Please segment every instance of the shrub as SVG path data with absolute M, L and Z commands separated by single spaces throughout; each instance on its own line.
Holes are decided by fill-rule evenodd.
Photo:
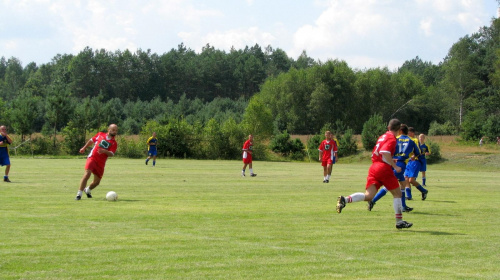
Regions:
M 457 134 L 457 130 L 455 125 L 454 125 L 449 121 L 448 121 L 443 124 L 439 124 L 438 122 L 434 121 L 430 123 L 430 125 L 428 133 L 429 136 L 444 135 L 455 135 Z
M 362 132 L 361 137 L 362 135 L 362 142 L 365 150 L 371 151 L 375 145 L 378 138 L 381 135 L 386 132 L 387 128 L 385 123 L 383 121 L 382 116 L 378 115 L 373 115 L 368 121 L 364 123 Z
M 124 137 L 117 137 L 118 150 L 117 151 L 117 156 L 131 158 L 137 158 L 146 157 L 146 152 L 147 148 L 141 141 L 137 141 L 133 139 L 128 139 Z
M 339 157 L 343 157 L 356 154 L 357 152 L 357 144 L 355 140 L 354 138 L 353 140 L 353 130 L 351 129 L 347 129 L 344 134 L 339 137 L 338 140 L 338 155 Z
M 321 135 L 315 135 L 308 139 L 307 144 L 307 149 L 309 157 L 316 161 L 320 161 L 318 160 L 319 156 L 319 152 L 318 148 L 321 143 L 323 139 Z
M 440 146 L 436 143 L 431 141 L 427 141 L 426 144 L 428 145 L 431 152 L 432 153 L 428 156 L 426 156 L 427 162 L 428 163 L 434 163 L 438 162 L 443 159 L 442 158 L 440 151 Z
M 290 153 L 292 149 L 292 145 L 290 140 L 290 136 L 288 132 L 284 131 L 283 133 L 275 135 L 272 139 L 270 145 L 270 149 L 274 152 L 278 153 L 285 156 L 289 154 Z

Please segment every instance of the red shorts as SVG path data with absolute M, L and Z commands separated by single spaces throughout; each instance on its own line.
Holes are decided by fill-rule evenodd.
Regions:
M 252 156 L 251 154 L 247 152 L 243 152 L 243 163 L 247 164 L 252 163 Z
M 87 158 L 86 164 L 85 166 L 85 170 L 90 170 L 92 173 L 100 178 L 102 178 L 104 173 L 104 166 L 99 165 L 96 161 L 92 160 L 92 158 Z
M 377 190 L 383 185 L 389 190 L 400 188 L 399 183 L 392 170 L 391 166 L 385 163 L 373 163 L 370 167 L 367 178 L 366 189 L 372 184 L 376 186 Z
M 325 161 L 322 161 L 322 166 L 333 165 L 333 163 L 332 159 L 329 159 Z

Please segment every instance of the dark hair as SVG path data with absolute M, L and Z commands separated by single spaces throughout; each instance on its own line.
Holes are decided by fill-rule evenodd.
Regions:
M 400 129 L 404 135 L 407 135 L 409 130 L 408 126 L 406 124 L 402 124 L 400 128 Z
M 411 132 L 415 133 L 415 129 L 412 127 L 408 127 L 408 131 Z
M 392 119 L 389 121 L 388 128 L 391 131 L 399 131 L 401 126 L 401 122 L 397 119 Z

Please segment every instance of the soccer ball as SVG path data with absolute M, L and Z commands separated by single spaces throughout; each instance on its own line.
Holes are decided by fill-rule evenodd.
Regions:
M 106 195 L 106 199 L 109 201 L 115 201 L 119 198 L 118 197 L 117 193 L 113 191 L 109 191 Z

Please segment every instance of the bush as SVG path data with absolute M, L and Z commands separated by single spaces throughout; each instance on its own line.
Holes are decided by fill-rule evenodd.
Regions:
M 431 152 L 429 156 L 426 156 L 427 162 L 428 163 L 436 163 L 443 159 L 442 158 L 440 151 L 440 146 L 436 143 L 431 141 L 427 141 L 426 144 L 428 145 Z
M 483 110 L 475 110 L 470 112 L 466 115 L 462 124 L 462 132 L 461 136 L 462 136 L 464 140 L 476 140 L 482 137 L 481 131 L 485 122 L 485 115 Z
M 434 121 L 430 123 L 430 125 L 428 133 L 429 136 L 444 135 L 455 135 L 457 134 L 457 130 L 455 125 L 454 125 L 449 121 L 448 121 L 443 124 L 439 124 L 438 122 Z
M 272 151 L 280 154 L 286 156 L 290 153 L 292 149 L 292 145 L 290 140 L 290 136 L 288 132 L 284 131 L 283 133 L 275 135 L 272 139 L 270 144 L 270 148 Z
M 307 149 L 309 157 L 316 161 L 320 161 L 318 160 L 319 156 L 319 152 L 318 148 L 321 143 L 323 139 L 321 135 L 315 135 L 308 139 L 307 144 Z
M 354 138 L 353 140 L 353 130 L 351 129 L 347 129 L 344 134 L 339 137 L 338 140 L 338 155 L 339 157 L 343 157 L 356 154 L 357 152 L 357 144 L 355 140 Z
M 368 121 L 364 123 L 362 132 L 361 137 L 362 135 L 362 140 L 363 146 L 366 151 L 371 151 L 375 145 L 379 137 L 387 131 L 387 125 L 383 121 L 382 116 L 378 115 L 373 115 Z
M 133 139 L 128 139 L 122 136 L 123 137 L 117 137 L 117 141 L 118 147 L 117 152 L 117 156 L 131 158 L 139 158 L 144 157 L 144 159 L 147 155 L 147 147 L 141 142 L 143 141 L 137 141 Z

